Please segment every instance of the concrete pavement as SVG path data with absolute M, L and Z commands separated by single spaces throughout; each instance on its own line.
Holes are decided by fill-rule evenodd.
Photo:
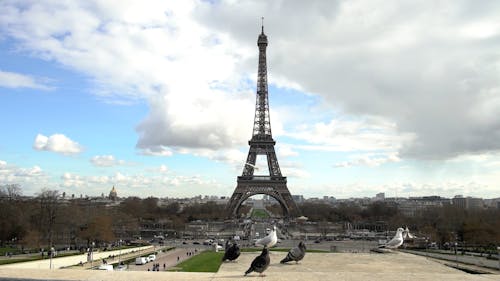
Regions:
M 53 270 L 38 270 L 32 269 L 18 270 L 10 268 L 0 267 L 0 278 L 22 278 L 52 280 L 104 280 L 108 281 L 123 280 L 208 280 L 281 280 L 285 281 L 304 280 L 382 280 L 386 281 L 417 280 L 441 280 L 445 281 L 494 280 L 500 281 L 500 275 L 489 274 L 479 275 L 473 275 L 446 266 L 421 256 L 398 252 L 388 254 L 350 253 L 308 253 L 303 261 L 298 264 L 291 263 L 284 265 L 278 263 L 286 253 L 282 252 L 271 252 L 271 265 L 265 273 L 267 277 L 259 278 L 255 272 L 246 277 L 242 275 L 259 252 L 243 253 L 237 261 L 224 263 L 217 273 L 150 272 L 131 271 L 117 272 L 108 272 L 92 270 L 73 270 L 69 269 Z

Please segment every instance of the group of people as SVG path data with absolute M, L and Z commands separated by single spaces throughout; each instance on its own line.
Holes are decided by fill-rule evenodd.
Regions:
M 155 263 L 154 265 L 153 263 L 153 266 L 151 270 L 148 267 L 148 271 L 160 271 L 160 265 L 159 263 Z M 163 270 L 167 269 L 166 268 L 166 264 L 164 262 L 163 266 Z
M 186 254 L 188 257 L 192 256 L 196 253 L 197 253 L 198 250 L 196 249 L 193 250 L 195 251 L 190 251 L 186 252 Z

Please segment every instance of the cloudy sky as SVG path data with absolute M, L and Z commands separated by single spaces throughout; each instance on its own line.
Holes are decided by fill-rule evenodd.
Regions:
M 267 54 L 272 128 L 279 162 L 291 192 L 309 197 L 327 195 L 339 198 L 371 196 L 384 191 L 386 196 L 459 195 L 493 198 L 500 195 L 500 74 L 500 1 L 495 1 L 255 1 L 18 1 L 0 1 L 0 184 L 19 183 L 26 195 L 35 194 L 45 187 L 76 195 L 106 195 L 114 184 L 121 196 L 156 196 L 231 195 L 236 185 L 236 177 L 241 174 L 252 132 L 258 51 L 256 44 L 263 15 L 269 43 Z

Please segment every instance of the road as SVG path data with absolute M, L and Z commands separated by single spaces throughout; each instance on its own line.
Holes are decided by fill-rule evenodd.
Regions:
M 142 265 L 136 265 L 132 263 L 128 265 L 128 271 L 153 271 L 153 264 L 159 264 L 160 266 L 159 271 L 165 271 L 181 262 L 190 258 L 200 253 L 200 248 L 185 247 L 187 248 L 178 248 L 166 252 L 162 252 L 158 254 L 156 260 L 152 262 Z

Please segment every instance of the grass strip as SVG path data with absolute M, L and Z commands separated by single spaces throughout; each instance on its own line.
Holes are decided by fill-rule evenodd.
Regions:
M 0 260 L 0 265 L 10 264 L 14 263 L 25 262 L 37 260 L 39 260 L 42 258 L 38 258 L 34 257 L 35 258 L 16 258 L 4 259 Z
M 251 217 L 262 218 L 269 218 L 269 214 L 264 210 L 260 209 L 253 209 L 251 216 Z
M 174 268 L 169 271 L 193 272 L 217 272 L 222 262 L 222 258 L 225 252 L 204 251 L 197 255 L 196 255 L 189 259 L 179 264 Z

